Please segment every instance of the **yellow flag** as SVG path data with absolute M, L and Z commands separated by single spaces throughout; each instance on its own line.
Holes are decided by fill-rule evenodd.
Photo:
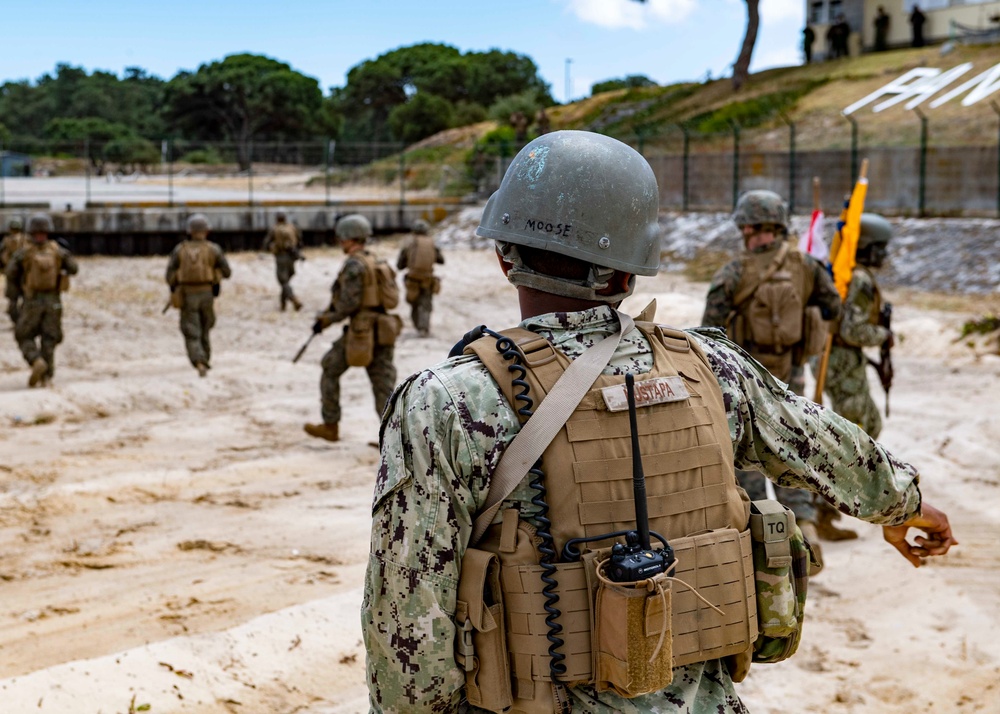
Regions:
M 841 215 L 837 233 L 834 239 L 834 248 L 831 252 L 831 258 L 834 281 L 842 300 L 846 299 L 848 288 L 856 262 L 856 253 L 860 232 L 861 215 L 863 214 L 868 185 L 868 180 L 863 174 L 857 181 L 848 204 Z

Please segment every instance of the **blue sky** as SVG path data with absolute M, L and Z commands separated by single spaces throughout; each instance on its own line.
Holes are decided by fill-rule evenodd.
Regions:
M 448 43 L 464 51 L 498 48 L 532 56 L 557 101 L 566 99 L 566 59 L 570 61 L 571 99 L 589 95 L 592 82 L 641 73 L 660 83 L 726 76 L 740 46 L 746 11 L 743 0 L 651 0 L 644 4 L 623 0 L 423 0 L 285 0 L 200 0 L 35 0 L 29 3 L 7 0 L 1 4 L 0 80 L 35 79 L 61 62 L 120 73 L 135 64 L 167 80 L 177 72 L 237 52 L 253 52 L 277 58 L 318 79 L 325 95 L 331 86 L 343 86 L 350 67 L 397 47 L 428 41 Z M 800 62 L 799 40 L 804 16 L 804 0 L 761 0 L 761 26 L 752 71 Z

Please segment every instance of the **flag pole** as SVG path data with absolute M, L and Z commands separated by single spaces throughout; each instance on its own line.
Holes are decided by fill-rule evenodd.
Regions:
M 832 348 L 833 336 L 831 332 L 827 337 L 825 347 L 819 364 L 813 401 L 820 404 L 823 404 L 823 395 L 830 356 Z M 869 162 L 866 157 L 862 162 L 858 180 L 859 182 L 867 177 L 867 173 Z M 818 197 L 818 178 L 814 178 L 814 203 Z M 830 263 L 832 264 L 835 257 L 831 246 Z M 846 295 L 841 295 L 842 300 L 846 298 Z M 834 241 L 834 243 L 839 243 L 839 241 Z

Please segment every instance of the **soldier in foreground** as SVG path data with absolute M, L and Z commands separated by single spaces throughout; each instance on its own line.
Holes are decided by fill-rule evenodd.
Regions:
M 270 252 L 275 256 L 276 274 L 281 289 L 280 296 L 280 310 L 285 312 L 287 303 L 291 302 L 296 312 L 302 308 L 302 303 L 296 298 L 290 285 L 290 281 L 295 273 L 295 262 L 301 258 L 301 238 L 297 227 L 287 221 L 286 213 L 279 211 L 275 217 L 275 224 L 267 232 L 262 249 Z
M 313 333 L 318 334 L 331 325 L 346 320 L 350 322 L 322 359 L 323 372 L 320 383 L 322 423 L 303 425 L 309 435 L 331 441 L 340 440 L 339 423 L 341 418 L 339 378 L 352 366 L 365 367 L 372 385 L 376 411 L 381 414 L 395 384 L 396 370 L 393 361 L 395 340 L 401 329 L 401 318 L 388 312 L 398 304 L 398 287 L 391 267 L 366 250 L 366 241 L 373 233 L 369 222 L 363 215 L 353 214 L 338 219 L 335 231 L 347 258 L 333 285 L 330 305 L 317 319 L 313 326 Z
M 20 220 L 14 219 L 8 223 L 8 233 L 0 243 L 0 272 L 4 272 L 16 252 L 26 244 L 27 239 L 22 230 L 22 224 Z M 12 321 L 16 325 L 20 308 L 20 292 L 15 288 L 7 287 L 6 294 L 8 301 L 8 307 L 7 311 Z
M 444 264 L 443 255 L 429 234 L 429 224 L 420 218 L 413 223 L 413 235 L 406 240 L 401 248 L 397 261 L 397 269 L 408 271 L 404 277 L 404 285 L 406 289 L 406 300 L 411 306 L 411 318 L 420 336 L 425 337 L 429 336 L 433 296 L 440 291 L 440 279 L 434 276 L 434 264 Z
M 568 537 L 595 536 L 636 525 L 629 482 L 629 414 L 618 410 L 625 374 L 634 374 L 643 396 L 637 417 L 641 453 L 645 456 L 650 528 L 674 544 L 680 578 L 701 589 L 710 566 L 726 562 L 746 573 L 749 506 L 734 477 L 733 466 L 760 470 L 783 485 L 821 492 L 847 514 L 884 526 L 885 539 L 916 567 L 924 556 L 943 555 L 954 543 L 947 517 L 921 498 L 916 471 L 833 412 L 793 394 L 717 330 L 677 330 L 626 317 L 614 309 L 632 291 L 636 275 L 656 275 L 659 261 L 658 190 L 653 172 L 639 153 L 611 138 L 585 132 L 559 131 L 534 140 L 518 154 L 485 210 L 477 234 L 495 240 L 502 271 L 517 288 L 523 322 L 500 344 L 492 334 L 469 344 L 465 354 L 419 372 L 398 386 L 383 416 L 369 560 L 362 611 L 371 710 L 458 712 L 478 708 L 519 711 L 744 713 L 732 682 L 744 676 L 754 644 L 723 634 L 681 637 L 664 630 L 670 606 L 660 584 L 638 593 L 640 633 L 625 648 L 613 637 L 575 635 L 590 630 L 584 569 L 595 568 L 591 548 L 610 546 L 609 538 L 576 546 L 585 552 L 582 566 L 562 550 Z M 554 379 L 578 365 L 601 373 L 583 398 L 559 399 L 554 413 L 578 404 L 567 425 L 544 415 Z M 549 639 L 542 589 L 549 572 L 557 602 L 558 646 Z M 743 593 L 736 595 L 722 616 L 744 622 L 752 642 L 757 622 Z M 717 614 L 676 583 L 672 599 L 693 602 L 698 628 L 718 625 Z M 530 431 L 545 450 L 538 466 L 516 481 L 535 461 L 529 445 L 508 462 L 512 440 Z M 665 675 L 661 684 L 637 693 L 621 682 L 623 673 Z M 598 607 L 617 592 L 599 578 Z M 599 672 L 592 671 L 591 642 L 600 642 Z M 912 546 L 904 539 L 911 527 L 925 531 Z M 628 602 L 601 613 L 634 612 Z M 521 374 L 530 391 L 518 399 L 524 388 L 511 382 Z M 494 501 L 501 507 L 485 514 L 485 503 Z M 485 517 L 483 540 L 473 541 Z M 593 381 L 574 378 L 585 390 Z
M 788 208 L 784 200 L 775 192 L 754 189 L 740 196 L 732 219 L 743 236 L 746 252 L 717 271 L 709 287 L 702 326 L 724 328 L 730 338 L 800 396 L 804 395 L 804 378 L 799 370 L 799 379 L 793 380 L 793 373 L 807 358 L 822 351 L 827 331 L 824 322 L 837 319 L 841 310 L 840 296 L 829 274 L 817 260 L 798 251 L 788 239 Z M 776 486 L 777 500 L 792 510 L 807 539 L 815 545 L 824 532 L 817 532 L 818 514 L 810 491 Z M 765 477 L 757 471 L 737 470 L 740 484 L 754 500 L 765 498 Z
M 231 269 L 220 246 L 207 240 L 210 228 L 207 218 L 201 214 L 194 214 L 188 218 L 187 227 L 188 238 L 176 246 L 170 255 L 165 278 L 171 292 L 171 305 L 180 308 L 180 325 L 189 359 L 201 378 L 205 377 L 211 365 L 210 331 L 215 324 L 214 298 L 219 294 L 221 279 L 230 277 Z
M 69 276 L 78 273 L 78 265 L 70 252 L 48 237 L 54 227 L 48 214 L 41 213 L 30 216 L 27 229 L 29 238 L 11 258 L 5 269 L 8 299 L 15 304 L 20 300 L 21 304 L 15 327 L 15 338 L 27 363 L 32 367 L 28 387 L 47 386 L 54 376 L 55 363 L 54 359 L 55 347 L 63 340 L 61 293 L 69 288 Z

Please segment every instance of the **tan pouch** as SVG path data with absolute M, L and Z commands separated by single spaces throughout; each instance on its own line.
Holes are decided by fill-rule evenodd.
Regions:
M 807 306 L 804 313 L 802 358 L 800 362 L 807 358 L 819 355 L 824 351 L 828 328 L 827 322 L 823 320 L 820 308 L 815 306 Z
M 402 320 L 398 315 L 392 314 L 378 314 L 376 320 L 376 341 L 379 346 L 390 346 L 394 345 L 398 336 L 402 330 Z
M 595 627 L 594 644 L 595 666 L 595 685 L 598 692 L 612 690 L 628 698 L 661 690 L 672 682 L 672 598 L 671 585 L 666 573 L 634 583 L 616 583 L 607 579 L 603 571 L 607 560 L 598 565 L 597 576 L 599 581 L 595 606 Z
M 513 702 L 500 581 L 500 563 L 498 555 L 469 547 L 462 561 L 456 616 L 458 626 L 456 645 L 456 663 L 465 670 L 466 696 L 470 705 L 496 712 L 501 712 L 511 707 Z
M 69 291 L 71 283 L 69 274 L 65 273 L 61 273 L 59 280 L 59 292 L 65 292 Z
M 408 275 L 404 278 L 404 282 L 406 290 L 405 298 L 407 302 L 412 304 L 417 301 L 420 291 L 420 281 Z
M 437 277 L 433 277 L 432 280 L 433 281 L 432 290 L 433 294 L 439 294 L 441 289 L 441 280 Z
M 354 367 L 366 367 L 372 362 L 374 355 L 375 333 L 375 315 L 368 312 L 362 312 L 355 315 L 350 322 L 346 334 L 346 344 L 345 348 L 347 364 Z
M 172 308 L 181 309 L 184 301 L 183 296 L 184 295 L 182 287 L 178 286 L 171 292 L 170 299 L 170 304 Z

